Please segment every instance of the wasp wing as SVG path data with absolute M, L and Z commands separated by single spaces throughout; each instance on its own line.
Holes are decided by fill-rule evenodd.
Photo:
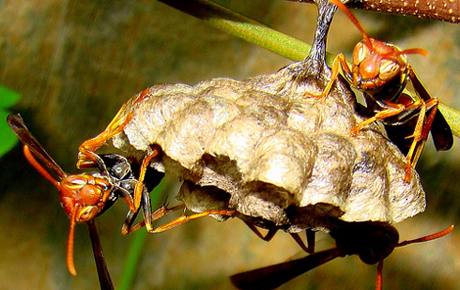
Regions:
M 325 251 L 318 252 L 303 258 L 274 265 L 249 271 L 236 274 L 230 277 L 232 284 L 239 289 L 255 289 L 259 290 L 272 289 L 276 288 L 296 277 L 331 260 L 339 256 L 339 251 L 336 247 Z
M 7 122 L 10 127 L 15 134 L 22 143 L 29 148 L 29 149 L 46 167 L 54 172 L 62 179 L 66 177 L 65 173 L 62 169 L 43 148 L 39 142 L 35 138 L 26 126 L 20 114 L 10 114 L 7 118 Z
M 448 150 L 452 147 L 453 143 L 453 137 L 451 129 L 441 112 L 438 110 L 435 115 L 431 127 L 431 132 L 435 146 L 438 151 L 444 151 Z M 432 98 L 415 73 L 411 68 L 409 74 L 410 79 L 416 92 L 424 101 L 428 101 Z

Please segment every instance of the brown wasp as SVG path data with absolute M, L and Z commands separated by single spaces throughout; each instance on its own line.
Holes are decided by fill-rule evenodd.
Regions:
M 428 241 L 442 237 L 452 232 L 454 225 L 440 232 L 416 239 L 407 241 L 399 242 L 399 234 L 395 227 L 387 223 L 379 222 L 356 222 L 352 223 L 345 223 L 341 226 L 330 231 L 330 235 L 336 240 L 336 247 L 331 249 L 318 252 L 303 258 L 274 265 L 237 274 L 230 277 L 233 284 L 240 289 L 273 289 L 306 272 L 338 257 L 344 257 L 348 255 L 358 255 L 363 262 L 367 264 L 374 264 L 378 263 L 378 270 L 376 288 L 378 290 L 382 290 L 382 278 L 383 260 L 397 247 L 401 247 L 410 244 Z
M 74 228 L 76 223 L 88 222 L 99 272 L 99 264 L 103 266 L 102 250 L 99 250 L 97 233 L 92 221 L 95 217 L 104 212 L 114 204 L 120 196 L 129 204 L 132 204 L 134 187 L 138 182 L 134 175 L 130 162 L 124 157 L 118 154 L 92 155 L 96 161 L 95 165 L 101 171 L 71 175 L 66 174 L 44 149 L 27 128 L 21 116 L 12 114 L 8 116 L 7 121 L 13 131 L 24 145 L 23 150 L 25 156 L 29 162 L 36 170 L 57 187 L 60 193 L 61 204 L 70 219 L 70 229 L 67 247 L 67 265 L 70 273 L 76 275 L 73 257 Z M 148 181 L 143 188 L 143 199 L 142 204 L 145 216 L 151 217 L 150 201 L 147 189 L 153 189 L 159 182 L 164 174 L 150 169 Z M 138 214 L 129 212 L 123 227 L 129 227 Z M 58 178 L 53 177 L 50 172 L 54 173 Z
M 437 98 L 433 98 L 424 87 L 408 62 L 406 55 L 411 54 L 420 54 L 427 57 L 427 52 L 423 49 L 418 48 L 414 49 L 402 50 L 391 44 L 369 37 L 360 25 L 358 21 L 351 13 L 346 6 L 337 0 L 330 0 L 331 3 L 337 6 L 347 15 L 363 35 L 363 39 L 355 46 L 353 53 L 352 68 L 350 69 L 343 54 L 340 54 L 334 59 L 330 81 L 320 95 L 310 95 L 316 97 L 323 97 L 328 95 L 333 84 L 337 78 L 340 67 L 346 80 L 353 86 L 364 93 L 367 111 L 374 113 L 374 115 L 356 126 L 350 133 L 355 134 L 367 125 L 381 119 L 386 126 L 399 126 L 416 117 L 417 121 L 414 126 L 412 135 L 404 137 L 413 139 L 407 153 L 407 160 L 405 181 L 409 181 L 410 169 L 415 166 L 419 158 L 430 130 L 432 134 L 434 143 L 437 150 L 449 150 L 454 142 L 451 129 L 442 115 L 437 108 L 439 102 Z M 411 97 L 402 93 L 410 79 L 415 91 L 415 95 Z M 398 147 L 405 146 L 397 142 Z

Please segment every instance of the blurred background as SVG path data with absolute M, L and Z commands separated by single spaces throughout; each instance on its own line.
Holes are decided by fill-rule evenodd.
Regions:
M 275 72 L 290 61 L 258 47 L 223 33 L 196 19 L 156 1 L 82 1 L 32 0 L 12 1 L 0 0 L 0 84 L 21 94 L 21 101 L 8 111 L 15 113 L 20 112 L 29 128 L 54 159 L 69 173 L 76 173 L 77 146 L 102 131 L 123 103 L 136 93 L 155 83 L 178 82 L 193 84 L 205 79 L 224 76 L 238 79 Z M 75 262 L 78 274 L 75 278 L 68 273 L 65 260 L 69 222 L 60 206 L 56 189 L 27 163 L 18 144 L 0 160 L 0 289 L 98 289 L 99 285 L 86 226 L 77 225 L 75 241 Z M 238 219 L 220 223 L 211 218 L 202 218 L 160 234 L 148 235 L 132 289 L 233 289 L 227 277 L 236 273 L 302 256 L 301 250 L 287 234 L 278 233 L 269 244 L 259 239 Z M 424 47 L 430 54 L 429 58 L 410 56 L 410 62 L 428 90 L 446 104 L 460 110 L 460 26 L 412 18 L 354 11 L 365 30 L 373 37 L 393 43 L 402 48 Z M 449 236 L 433 242 L 398 249 L 384 262 L 384 289 L 460 289 L 460 253 L 460 229 Z M 429 140 L 418 167 L 427 195 L 427 211 L 396 226 L 405 240 L 436 232 L 453 224 L 460 226 L 460 204 L 457 197 L 460 191 L 460 153 L 457 145 L 448 153 L 437 153 Z M 316 6 L 277 0 L 221 0 L 216 2 L 257 20 L 273 28 L 311 43 L 315 27 Z M 363 264 L 357 256 L 334 260 L 284 285 L 281 289 L 371 289 L 375 287 L 376 267 Z M 97 220 L 108 265 L 116 286 L 134 235 L 123 236 L 119 233 L 128 207 L 120 201 L 115 207 Z M 333 21 L 327 51 L 349 55 L 361 36 L 346 16 L 339 12 Z M 334 246 L 327 234 L 317 236 L 317 249 Z

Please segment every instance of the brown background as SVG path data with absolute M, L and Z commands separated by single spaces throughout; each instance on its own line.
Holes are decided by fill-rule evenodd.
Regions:
M 155 1 L 39 1 L 35 0 L 11 1 L 0 0 L 0 84 L 21 93 L 22 101 L 10 111 L 21 113 L 29 127 L 50 153 L 67 172 L 75 172 L 76 150 L 80 143 L 100 132 L 108 123 L 122 104 L 132 95 L 152 84 L 164 82 L 182 82 L 192 84 L 211 77 L 227 76 L 239 79 L 259 74 L 270 73 L 289 63 L 286 59 L 218 31 L 204 23 Z M 98 289 L 97 278 L 85 225 L 77 226 L 75 252 L 78 277 L 72 277 L 65 267 L 65 249 L 69 223 L 59 205 L 56 190 L 26 163 L 18 146 L 0 160 L 0 278 L 0 289 Z M 288 235 L 280 233 L 269 243 L 262 242 L 237 219 L 219 223 L 210 218 L 203 218 L 162 234 L 149 236 L 133 289 L 232 289 L 227 277 L 238 272 L 282 261 L 302 253 Z M 460 62 L 460 27 L 456 25 L 371 13 L 356 13 L 370 35 L 394 43 L 403 48 L 422 47 L 429 51 L 431 57 L 411 56 L 410 60 L 419 76 L 430 91 L 444 102 L 456 108 L 460 106 Z M 384 264 L 384 289 L 460 289 L 459 229 L 450 236 L 438 241 L 397 250 Z M 460 181 L 459 152 L 457 145 L 449 153 L 436 153 L 429 142 L 418 168 L 427 191 L 428 207 L 427 212 L 397 225 L 403 239 L 413 238 L 440 230 L 451 224 L 460 224 Z M 217 1 L 280 31 L 311 42 L 317 9 L 311 5 L 272 0 L 242 1 Z M 355 256 L 331 262 L 285 285 L 283 289 L 373 289 L 377 267 L 365 265 Z M 127 209 L 121 201 L 115 208 L 103 215 L 98 222 L 110 270 L 116 284 L 132 237 L 121 236 L 119 231 Z M 350 53 L 361 36 L 344 15 L 339 12 L 333 24 L 328 51 Z M 327 235 L 319 235 L 318 248 L 327 248 L 331 243 Z

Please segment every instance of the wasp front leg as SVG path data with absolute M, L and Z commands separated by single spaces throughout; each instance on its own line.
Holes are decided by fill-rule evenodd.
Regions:
M 124 127 L 128 124 L 132 117 L 132 115 L 122 116 L 125 118 L 120 118 L 121 113 L 124 113 L 122 108 L 119 112 L 104 131 L 95 137 L 88 140 L 82 143 L 79 147 L 79 154 L 77 164 L 77 168 L 81 169 L 83 168 L 94 167 L 95 164 L 97 164 L 96 155 L 95 151 L 105 144 L 109 140 L 115 136 L 123 131 Z
M 436 98 L 432 98 L 426 101 L 419 99 L 411 104 L 407 105 L 385 102 L 387 109 L 380 111 L 374 116 L 362 122 L 350 131 L 350 134 L 355 134 L 367 125 L 372 123 L 378 120 L 382 120 L 394 117 L 396 118 L 395 123 L 398 124 L 403 123 L 411 119 L 415 114 L 417 117 L 417 121 L 412 135 L 405 137 L 408 138 L 413 138 L 410 148 L 406 156 L 407 161 L 404 181 L 409 182 L 411 169 L 415 166 L 419 158 L 425 142 L 431 129 L 431 126 L 436 115 L 438 101 Z M 431 110 L 427 119 L 426 115 L 426 111 Z
M 160 148 L 156 146 L 152 146 L 152 151 L 144 157 L 140 170 L 138 179 L 134 183 L 134 189 L 132 195 L 122 189 L 119 189 L 122 197 L 126 202 L 128 206 L 131 214 L 137 214 L 131 218 L 133 221 L 129 223 L 125 222 L 122 229 L 122 233 L 127 234 L 128 232 L 127 227 L 129 227 L 132 223 L 136 217 L 141 204 L 143 198 L 144 209 L 143 207 L 145 219 L 147 220 L 146 226 L 148 231 L 153 228 L 151 221 L 150 223 L 151 209 L 151 205 L 150 196 L 144 183 L 144 182 L 148 167 L 152 159 L 157 156 L 160 152 Z M 158 181 L 155 186 L 160 182 Z M 129 212 L 128 215 L 129 218 Z
M 407 109 L 405 105 L 388 102 L 385 102 L 385 105 L 386 109 L 378 112 L 372 117 L 360 123 L 350 131 L 350 134 L 354 135 L 361 130 L 366 126 L 378 120 L 380 120 L 399 115 L 400 114 Z
M 145 99 L 148 93 L 148 89 L 146 89 L 132 102 L 128 102 L 123 105 L 114 118 L 103 132 L 96 136 L 82 143 L 79 147 L 79 154 L 77 164 L 77 168 L 81 169 L 94 167 L 97 163 L 95 151 L 105 144 L 116 135 L 122 132 L 125 127 L 131 120 L 133 116 L 133 112 L 127 112 L 133 109 L 131 107 Z
M 343 54 L 338 54 L 334 60 L 333 65 L 331 71 L 331 75 L 330 79 L 322 93 L 321 93 L 317 95 L 312 93 L 306 92 L 305 94 L 307 97 L 322 98 L 328 95 L 332 87 L 338 76 L 339 72 L 339 68 L 341 67 L 345 78 L 351 83 L 352 83 L 352 73 Z
M 413 134 L 405 138 L 413 138 L 409 151 L 406 157 L 407 161 L 406 166 L 405 176 L 404 180 L 409 183 L 411 168 L 415 166 L 422 149 L 431 125 L 425 123 L 425 115 L 428 103 L 429 108 L 432 108 L 435 98 L 426 103 L 421 99 L 420 99 L 407 106 L 406 105 L 388 102 L 384 102 L 387 109 L 380 111 L 372 117 L 362 122 L 350 131 L 350 134 L 354 135 L 364 127 L 378 120 L 382 120 L 394 117 L 400 122 L 404 122 L 404 118 L 410 118 L 411 115 L 418 114 L 417 121 Z

